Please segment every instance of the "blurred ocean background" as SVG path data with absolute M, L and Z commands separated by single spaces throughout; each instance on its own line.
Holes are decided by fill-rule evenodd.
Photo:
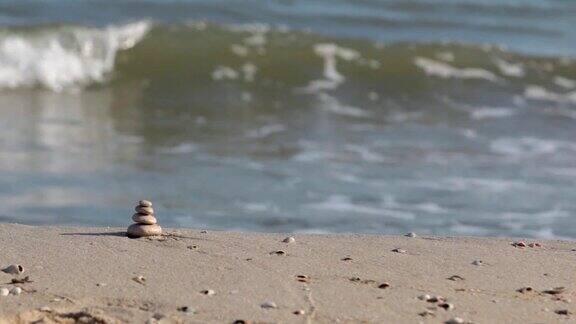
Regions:
M 544 238 L 576 238 L 576 0 L 240 0 L 236 1 L 204 0 L 0 0 L 0 221 L 33 224 L 57 224 L 123 226 L 129 224 L 135 202 L 143 198 L 154 200 L 159 221 L 164 226 L 252 231 L 398 233 L 409 232 L 460 235 L 526 236 Z

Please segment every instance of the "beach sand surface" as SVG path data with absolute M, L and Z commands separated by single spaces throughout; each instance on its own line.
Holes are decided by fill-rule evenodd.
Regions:
M 575 291 L 576 243 L 568 241 L 525 240 L 526 244 L 537 242 L 542 246 L 516 247 L 511 244 L 521 239 L 419 236 L 415 237 L 349 234 L 327 235 L 291 234 L 296 240 L 292 243 L 281 242 L 289 235 L 206 231 L 186 229 L 167 229 L 162 237 L 129 239 L 121 228 L 55 227 L 0 224 L 0 267 L 16 264 L 23 265 L 24 273 L 17 275 L 0 272 L 0 288 L 22 287 L 21 295 L 0 296 L 0 323 L 156 323 L 232 323 L 238 320 L 254 323 L 441 323 L 457 318 L 470 323 L 545 323 L 576 321 Z M 431 296 L 429 301 L 418 299 L 425 295 Z

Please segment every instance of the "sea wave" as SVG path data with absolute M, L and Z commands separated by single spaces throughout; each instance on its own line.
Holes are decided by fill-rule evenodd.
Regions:
M 116 56 L 119 51 L 131 48 L 143 38 L 150 28 L 150 24 L 142 21 L 118 26 L 111 26 L 103 28 L 71 27 L 63 26 L 29 30 L 5 30 L 0 33 L 0 88 L 11 88 L 41 86 L 56 91 L 73 86 L 80 86 L 105 81 L 108 74 L 114 69 Z
M 0 27 L 0 90 L 37 87 L 58 91 L 80 89 L 96 84 L 108 84 L 123 80 L 167 81 L 189 85 L 239 83 L 247 87 L 251 84 L 282 87 L 282 91 L 315 97 L 328 113 L 356 117 L 368 117 L 371 113 L 333 94 L 345 93 L 350 89 L 367 89 L 363 96 L 373 103 L 381 100 L 383 86 L 387 93 L 399 90 L 406 92 L 423 90 L 428 91 L 434 86 L 439 88 L 455 82 L 483 83 L 511 91 L 516 95 L 531 99 L 573 103 L 576 74 L 576 60 L 564 57 L 538 57 L 509 52 L 494 46 L 453 43 L 425 43 L 419 42 L 383 44 L 369 40 L 327 37 L 305 31 L 291 30 L 285 27 L 262 24 L 231 25 L 199 22 L 163 24 L 146 21 L 138 21 L 119 25 L 92 27 L 73 25 L 47 25 L 28 27 Z M 244 94 L 244 98 L 251 99 L 250 94 Z

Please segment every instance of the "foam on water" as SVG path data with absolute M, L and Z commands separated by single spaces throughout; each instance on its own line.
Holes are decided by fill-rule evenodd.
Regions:
M 515 114 L 515 112 L 512 108 L 498 107 L 481 107 L 474 110 L 470 113 L 472 118 L 478 120 L 501 118 L 509 117 Z
M 490 81 L 497 81 L 500 79 L 491 72 L 480 68 L 457 68 L 445 63 L 422 57 L 416 57 L 414 60 L 414 64 L 424 71 L 426 74 L 442 78 L 474 79 L 482 79 Z
M 525 88 L 524 96 L 529 99 L 533 99 L 538 100 L 559 102 L 572 103 L 576 103 L 576 91 L 574 91 L 563 94 L 550 91 L 543 87 L 535 85 L 531 85 Z
M 29 34 L 25 33 L 0 33 L 0 88 L 10 88 L 42 86 L 55 91 L 60 91 L 67 87 L 76 85 L 80 86 L 97 82 L 103 82 L 114 67 L 117 52 L 131 48 L 143 38 L 150 28 L 150 24 L 146 22 L 137 22 L 124 25 L 101 28 L 71 27 L 56 28 L 40 33 Z

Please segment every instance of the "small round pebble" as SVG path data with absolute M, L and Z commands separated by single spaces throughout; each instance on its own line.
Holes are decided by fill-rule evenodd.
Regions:
M 393 252 L 399 253 L 403 254 L 406 253 L 406 250 L 400 249 L 401 248 L 396 248 L 391 251 Z
M 14 287 L 10 292 L 12 293 L 10 294 L 16 295 L 20 295 L 22 292 L 22 288 L 18 287 Z
M 293 312 L 293 314 L 298 315 L 304 315 L 305 313 L 305 311 L 300 309 L 301 310 L 297 310 Z
M 453 317 L 455 318 L 449 319 L 449 320 L 444 323 L 446 324 L 460 324 L 465 323 L 464 320 L 458 317 Z
M 6 288 L 2 287 L 4 288 L 0 288 L 0 296 L 3 296 L 4 297 L 9 295 L 10 291 Z
M 293 243 L 295 242 L 295 238 L 293 237 L 287 237 L 281 242 L 288 243 Z
M 417 297 L 419 298 L 417 299 L 427 301 L 432 297 L 430 295 L 426 294 L 425 295 L 421 295 Z
M 147 207 L 152 207 L 152 202 L 147 200 L 140 200 L 138 204 L 140 205 L 138 206 Z
M 178 307 L 177 310 L 184 313 L 191 314 L 195 313 L 195 309 L 189 306 L 180 306 L 182 307 Z
M 154 209 L 151 207 L 136 206 L 135 209 L 136 212 L 141 214 L 152 215 L 154 214 Z
M 271 301 L 267 301 L 263 303 L 262 302 L 261 307 L 263 308 L 270 309 L 279 307 L 277 305 L 277 304 Z
M 473 265 L 480 266 L 484 264 L 485 263 L 481 260 L 474 260 L 472 263 Z
M 132 220 L 136 223 L 147 225 L 153 225 L 157 223 L 157 220 L 154 216 L 150 215 L 136 213 L 132 216 Z

